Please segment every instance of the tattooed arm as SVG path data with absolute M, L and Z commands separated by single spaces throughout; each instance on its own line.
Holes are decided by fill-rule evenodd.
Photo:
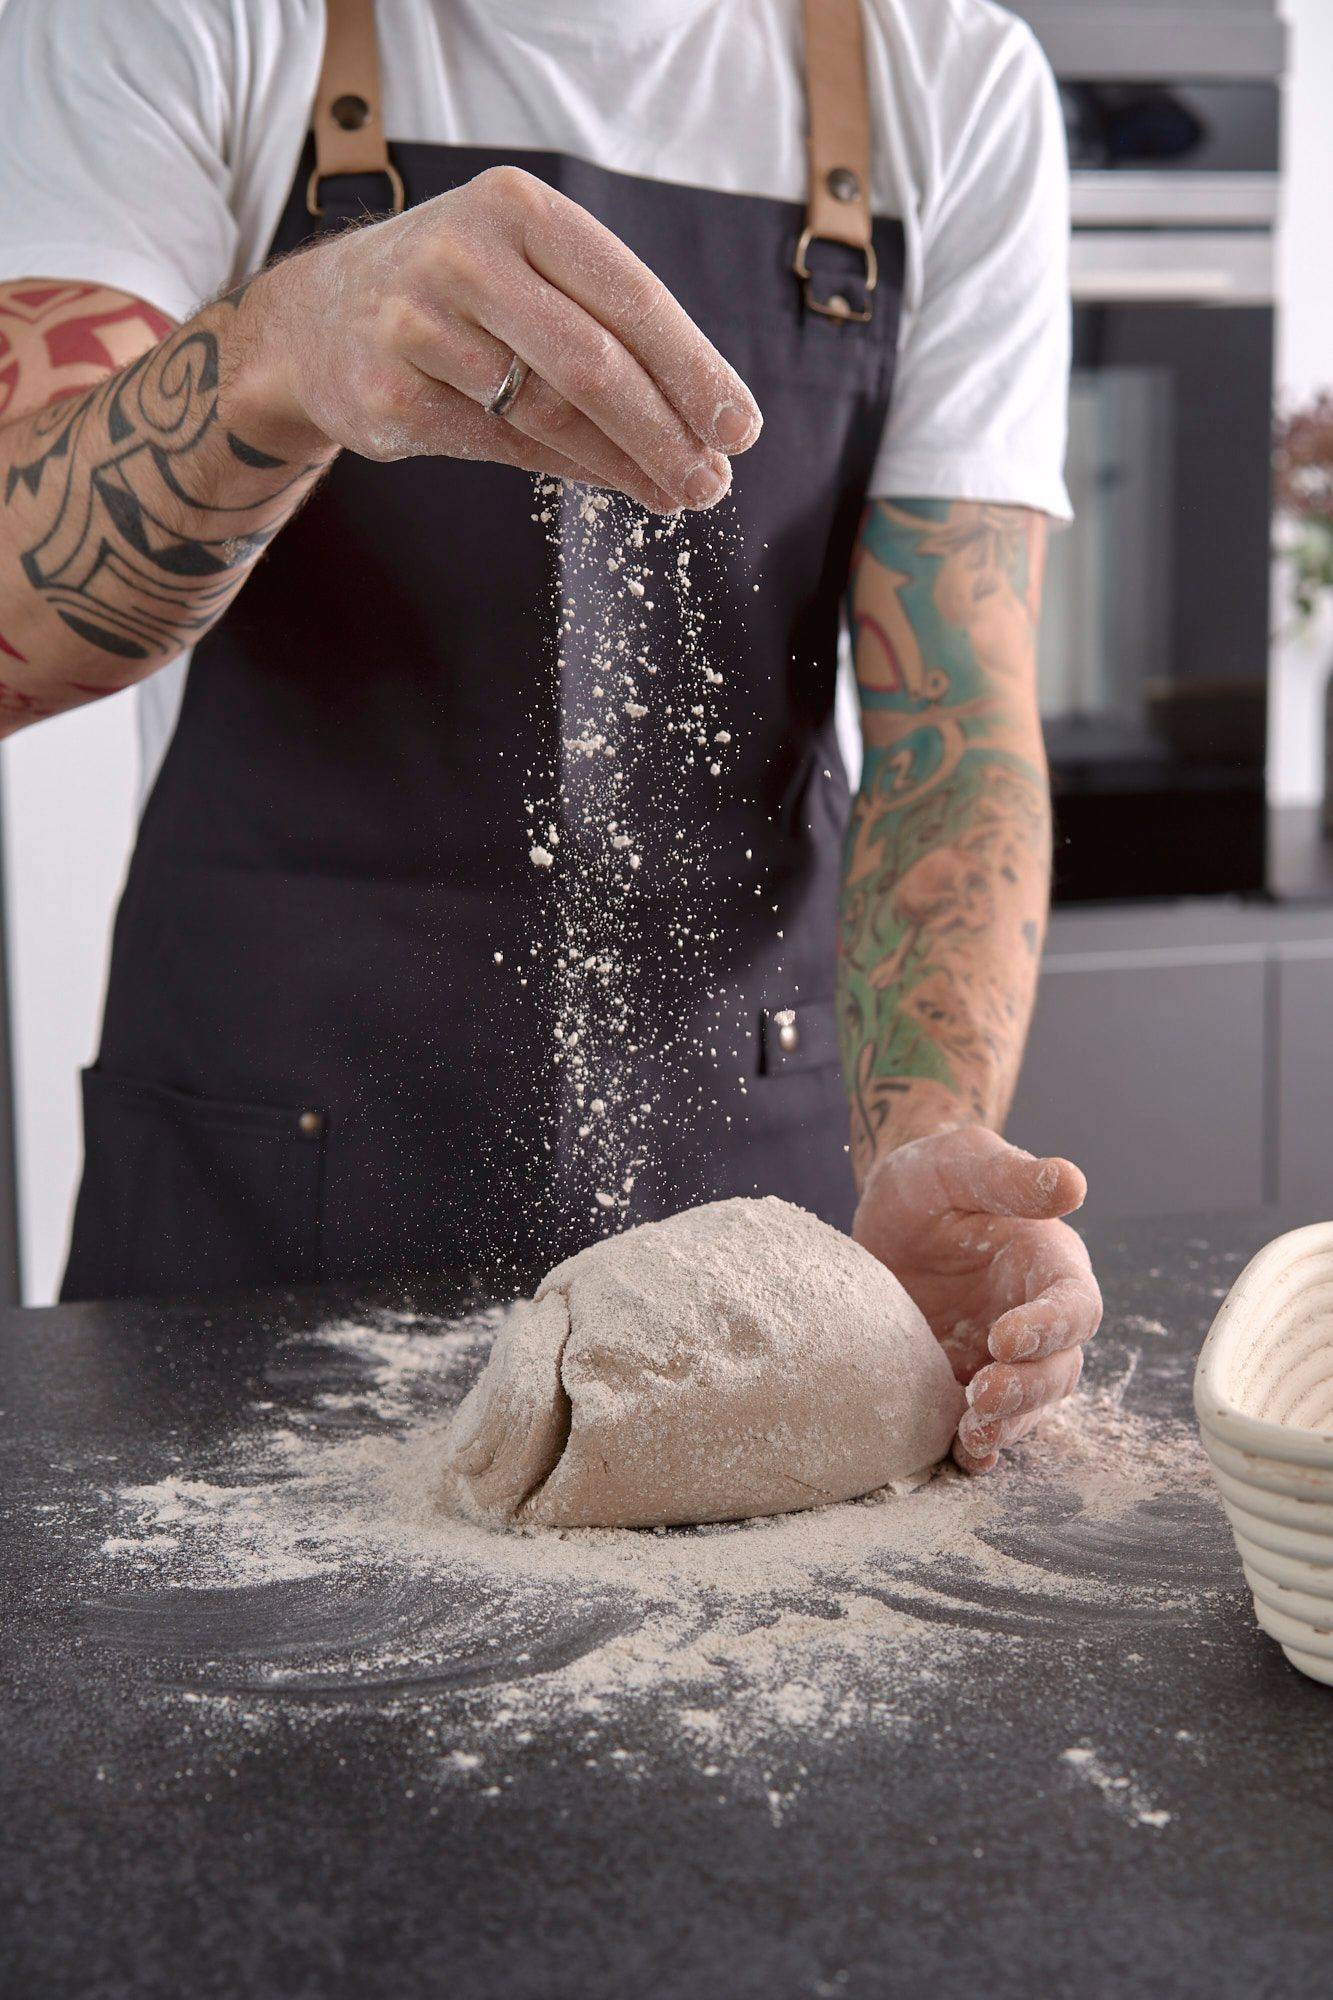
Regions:
M 1036 635 L 1045 540 L 1045 519 L 1023 508 L 957 501 L 875 502 L 864 519 L 853 579 L 853 617 L 866 758 L 845 851 L 837 999 L 859 1201 L 854 1234 L 896 1273 L 926 1315 L 970 1395 L 954 1454 L 967 1470 L 984 1470 L 1079 1378 L 1082 1346 L 1100 1319 L 1100 1298 L 1081 1240 L 1059 1219 L 1083 1200 L 1083 1176 L 1066 1160 L 1035 1161 L 998 1137 L 1013 1091 L 1031 1013 L 1048 902 L 1051 811 L 1036 694 Z
M 1000 1126 L 1012 1094 L 1031 1008 L 1047 909 L 1050 838 L 1049 794 L 1036 695 L 1035 642 L 1045 535 L 1044 518 L 1024 509 L 959 502 L 875 503 L 865 517 L 854 578 L 853 621 L 866 762 L 849 832 L 842 908 L 839 1015 L 852 1110 L 853 1160 L 861 1183 L 878 1153 L 930 1131 L 965 1122 Z
M 275 418 L 249 390 L 243 363 L 253 338 L 243 323 L 242 294 L 212 306 L 179 330 L 146 303 L 91 285 L 35 280 L 0 286 L 0 735 L 143 678 L 196 640 L 222 614 L 264 546 L 313 484 L 333 448 Z
M 428 454 L 486 460 L 616 487 L 660 510 L 713 505 L 730 486 L 730 455 L 752 444 L 762 419 L 745 385 L 654 276 L 580 206 L 519 169 L 503 166 L 403 214 L 343 234 L 276 264 L 172 333 L 150 309 L 120 295 L 38 281 L 0 287 L 9 409 L 0 413 L 0 632 L 4 639 L 0 734 L 143 677 L 191 644 L 222 614 L 258 557 L 341 447 L 379 461 Z M 519 356 L 528 365 L 500 420 L 487 409 Z M 60 375 L 60 344 L 81 357 L 82 385 Z

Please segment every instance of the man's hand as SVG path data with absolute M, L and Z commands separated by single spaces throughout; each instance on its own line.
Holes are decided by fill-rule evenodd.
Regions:
M 1059 1219 L 1081 1206 L 1087 1186 L 1079 1169 L 1063 1159 L 1039 1160 L 1009 1145 L 990 1129 L 973 1125 L 917 1140 L 881 1157 L 869 1172 L 851 1233 L 895 1274 L 924 1314 L 969 1396 L 954 1448 L 955 1461 L 967 1472 L 989 1471 L 1003 1448 L 1024 1435 L 1044 1408 L 1073 1391 L 1081 1374 L 1083 1345 L 1099 1328 L 1103 1304 L 1086 1249 L 1077 1234 Z
M 755 442 L 762 420 L 747 387 L 655 276 L 592 216 L 530 175 L 506 166 L 398 217 L 343 234 L 272 266 L 152 345 L 167 323 L 143 302 L 37 278 L 0 289 L 0 735 L 138 681 L 197 641 L 220 617 L 261 555 L 343 447 L 378 461 L 425 454 L 491 461 L 619 489 L 658 511 L 713 505 L 730 487 L 730 457 Z M 503 418 L 486 412 L 515 355 L 531 369 Z M 73 349 L 80 369 L 55 369 L 55 353 Z
M 745 450 L 758 436 L 762 418 L 748 389 L 651 270 L 581 206 L 518 168 L 503 165 L 396 218 L 343 234 L 262 274 L 246 295 L 260 348 L 260 387 L 329 441 L 379 461 L 426 454 L 493 460 L 619 489 L 658 511 L 710 506 L 727 493 L 731 476 L 728 454 Z M 486 414 L 513 355 L 532 370 L 503 420 Z

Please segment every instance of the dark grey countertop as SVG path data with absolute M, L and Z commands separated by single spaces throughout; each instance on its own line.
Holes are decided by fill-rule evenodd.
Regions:
M 1110 1616 L 1053 1593 L 1032 1614 L 1000 1592 L 953 1590 L 922 1605 L 966 1642 L 966 1676 L 923 1674 L 861 1724 L 785 1743 L 791 1769 L 701 1763 L 650 1700 L 617 1717 L 612 1738 L 584 1718 L 546 1725 L 472 1784 L 452 1733 L 483 1681 L 492 1697 L 603 1641 L 594 1606 L 564 1600 L 540 1633 L 437 1591 L 434 1673 L 324 1700 L 311 1727 L 311 1682 L 267 1683 L 295 1619 L 313 1646 L 310 1590 L 298 1580 L 190 1591 L 140 1574 L 107 1589 L 108 1489 L 219 1465 L 255 1409 L 278 1427 L 300 1406 L 350 1424 L 328 1349 L 316 1395 L 299 1336 L 336 1316 L 394 1303 L 346 1290 L 171 1305 L 76 1307 L 2 1315 L 5 1707 L 0 1748 L 4 1990 L 15 1995 L 478 1996 L 917 1996 L 940 1988 L 989 1996 L 1283 1996 L 1326 1989 L 1333 1946 L 1333 1693 L 1300 1677 L 1254 1626 L 1225 1519 L 1207 1488 L 1142 1506 L 1111 1532 L 1086 1533 L 1050 1500 L 1009 1487 L 1050 1570 L 1137 1583 Z M 1090 1378 L 1120 1384 L 1134 1420 L 1186 1418 L 1192 1360 L 1223 1289 L 1281 1219 L 1252 1216 L 1090 1230 L 1110 1309 Z M 454 1762 L 422 1771 L 422 1731 Z M 1094 1745 L 1096 1762 L 1073 1771 L 1068 1746 Z M 428 1314 L 457 1304 L 443 1295 L 413 1301 Z

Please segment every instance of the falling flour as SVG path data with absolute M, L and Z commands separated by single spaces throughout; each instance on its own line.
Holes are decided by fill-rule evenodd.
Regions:
M 727 901 L 765 875 L 748 848 L 742 885 L 739 856 L 720 867 L 710 801 L 723 799 L 743 738 L 743 721 L 726 710 L 726 672 L 711 658 L 706 605 L 727 577 L 716 551 L 740 530 L 724 511 L 703 518 L 652 516 L 618 495 L 539 478 L 531 517 L 547 534 L 553 576 L 553 701 L 560 721 L 550 759 L 526 774 L 526 824 L 512 829 L 543 885 L 542 920 L 519 954 L 497 953 L 492 1008 L 502 1026 L 510 979 L 539 990 L 548 1004 L 549 1055 L 562 1106 L 555 1130 L 542 1137 L 546 1170 L 535 1200 L 561 1228 L 571 1223 L 590 1240 L 637 1220 L 636 1191 L 656 1160 L 665 1116 L 676 1148 L 718 1098 L 717 1076 L 745 1085 L 740 1031 L 723 1027 L 728 993 L 720 947 Z M 526 1129 L 478 1137 L 498 1150 L 532 1145 Z M 706 1162 L 701 1158 L 698 1188 L 675 1186 L 673 1206 L 703 1197 Z M 713 781 L 702 799 L 683 782 L 692 770 Z

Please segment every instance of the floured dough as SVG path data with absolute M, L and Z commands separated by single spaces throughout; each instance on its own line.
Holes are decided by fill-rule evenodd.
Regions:
M 790 1511 L 850 1498 L 927 1471 L 948 1451 L 965 1399 L 923 1316 L 888 1270 L 850 1238 L 789 1203 L 770 1198 L 720 1201 L 598 1242 L 550 1271 L 533 1299 L 513 1308 L 481 1377 L 460 1407 L 445 1442 L 445 1501 L 451 1508 L 492 1520 L 555 1526 L 634 1526 L 719 1521 Z

